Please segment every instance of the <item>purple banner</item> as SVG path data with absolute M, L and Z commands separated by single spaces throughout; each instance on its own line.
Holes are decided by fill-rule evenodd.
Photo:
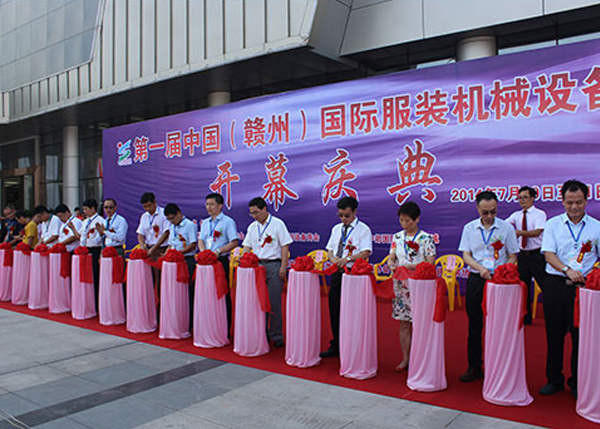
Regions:
M 499 195 L 499 217 L 504 218 L 517 209 L 517 189 L 524 184 L 539 189 L 537 205 L 551 217 L 563 211 L 560 201 L 560 184 L 574 177 L 590 185 L 589 214 L 600 215 L 596 202 L 600 199 L 600 179 L 597 173 L 600 158 L 600 42 L 594 41 L 376 77 L 268 96 L 104 130 L 104 195 L 118 200 L 119 210 L 130 223 L 129 245 L 135 244 L 135 232 L 142 210 L 139 198 L 144 191 L 154 191 L 160 204 L 177 203 L 187 217 L 200 220 L 205 217 L 204 196 L 213 191 L 222 193 L 226 201 L 225 211 L 236 220 L 239 231 L 243 233 L 251 221 L 246 203 L 255 196 L 263 196 L 268 202 L 271 213 L 284 219 L 296 242 L 290 248 L 293 257 L 325 246 L 332 226 L 338 222 L 335 205 L 339 198 L 349 195 L 359 198 L 358 217 L 370 226 L 374 235 L 374 262 L 381 260 L 388 251 L 391 235 L 400 229 L 396 212 L 400 203 L 410 200 L 418 202 L 422 209 L 420 228 L 435 235 L 439 254 L 456 252 L 463 225 L 477 216 L 474 200 L 480 189 L 492 189 Z

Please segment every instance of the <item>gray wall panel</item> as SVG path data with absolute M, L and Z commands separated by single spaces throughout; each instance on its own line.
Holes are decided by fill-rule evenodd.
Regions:
M 90 64 L 90 80 L 91 86 L 90 91 L 96 91 L 102 88 L 102 46 L 103 42 L 100 36 L 98 40 L 95 47 L 93 60 Z
M 127 79 L 127 28 L 128 24 L 127 19 L 127 2 L 122 0 L 117 0 L 114 4 L 114 20 L 113 33 L 114 41 L 113 45 L 114 53 L 113 55 L 114 59 L 114 74 L 115 84 L 124 83 Z
M 48 103 L 50 104 L 54 104 L 58 102 L 58 76 L 53 76 L 48 79 Z
M 191 0 L 189 4 L 188 27 L 189 25 L 189 63 L 197 63 L 205 59 L 205 54 L 205 0 Z
M 90 65 L 86 64 L 78 68 L 79 78 L 79 87 L 80 95 L 84 95 L 90 92 L 90 77 L 89 75 Z
M 600 4 L 600 0 L 544 0 L 544 12 L 547 14 L 555 13 L 563 11 L 589 6 Z
M 289 29 L 290 35 L 296 35 L 300 33 L 300 30 L 305 17 L 308 0 L 289 0 L 289 15 L 290 13 L 289 22 Z
M 114 82 L 114 71 L 113 32 L 114 21 L 113 20 L 113 14 L 114 0 L 106 0 L 104 17 L 101 35 L 102 39 L 102 87 L 105 88 L 112 86 Z
M 155 0 L 142 0 L 142 41 L 141 39 L 142 48 L 141 56 L 142 60 L 142 76 L 148 76 L 154 74 L 156 70 L 155 65 L 156 56 L 155 37 Z
M 168 0 L 156 0 L 156 48 L 157 72 L 161 72 L 171 68 L 171 16 L 171 2 Z
M 128 80 L 132 80 L 137 78 L 140 76 L 141 68 L 141 15 L 141 0 L 129 0 L 127 13 L 128 17 L 127 34 L 127 54 Z
M 205 0 L 206 10 L 205 22 L 206 28 L 206 58 L 222 56 L 224 52 L 223 27 L 223 3 L 219 0 Z
M 32 110 L 38 110 L 40 107 L 40 83 L 38 82 L 31 85 L 31 105 Z
M 62 102 L 68 99 L 68 89 L 69 91 L 68 76 L 66 72 L 58 75 L 58 94 L 59 102 Z
M 228 53 L 242 50 L 244 42 L 244 29 L 243 6 L 243 0 L 224 0 L 225 34 L 225 52 Z
M 172 54 L 172 65 L 174 68 L 184 66 L 188 61 L 188 0 L 173 0 L 172 5 Z
M 13 101 L 14 106 L 13 108 L 16 114 L 21 114 L 23 113 L 22 106 L 23 108 L 22 101 L 22 89 L 17 89 L 13 94 L 13 99 L 10 101 Z
M 272 42 L 281 40 L 287 38 L 289 34 L 288 21 L 288 4 L 287 0 L 266 0 L 266 2 L 267 42 Z
M 49 102 L 48 94 L 49 90 L 48 83 L 49 83 L 48 79 L 45 79 L 40 82 L 39 97 L 39 103 L 41 108 L 43 108 L 47 106 Z
M 266 24 L 265 20 L 266 14 L 266 7 L 265 0 L 245 0 L 245 23 L 244 27 L 245 37 L 245 48 L 252 47 L 264 44 L 266 41 Z
M 23 102 L 22 100 L 23 105 L 22 107 L 24 112 L 30 111 L 31 109 L 31 90 L 30 86 L 25 86 L 23 89 L 22 93 L 23 97 Z
M 476 1 L 466 0 L 455 0 L 451 2 L 444 0 L 424 0 L 425 37 L 433 37 L 445 34 L 494 25 L 538 16 L 543 14 L 542 0 L 504 0 L 500 3 L 496 0 L 480 0 Z
M 314 23 L 310 36 L 311 41 L 319 41 L 318 48 L 335 55 L 339 55 L 344 35 L 344 31 L 350 15 L 350 8 L 341 3 L 336 1 L 323 3 L 316 11 L 314 19 Z
M 73 69 L 68 72 L 68 98 L 74 98 L 79 96 L 80 95 L 79 86 L 79 76 L 78 69 Z

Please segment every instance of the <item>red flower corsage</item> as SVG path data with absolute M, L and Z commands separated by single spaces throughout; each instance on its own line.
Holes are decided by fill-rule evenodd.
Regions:
M 222 234 L 220 231 L 216 230 L 214 230 L 213 233 L 213 238 L 215 239 L 219 238 Z
M 356 248 L 357 247 L 353 245 L 351 241 L 349 241 L 347 245 L 345 247 L 346 250 L 348 250 L 348 254 L 351 255 Z
M 153 225 L 153 230 L 156 238 L 157 238 L 160 230 L 160 227 L 157 225 Z
M 179 234 L 178 238 L 183 244 L 185 247 L 187 244 L 187 243 L 184 237 L 180 234 Z
M 264 240 L 262 246 L 261 244 L 261 248 L 265 246 L 265 245 L 270 243 L 274 240 L 273 239 L 270 235 L 267 235 Z
M 88 238 L 95 232 L 95 228 L 92 227 L 92 228 L 88 230 L 87 234 L 87 238 Z
M 577 262 L 580 263 L 581 263 L 585 254 L 585 253 L 589 253 L 592 249 L 592 244 L 591 240 L 586 241 L 588 242 L 583 243 L 579 254 L 577 258 Z
M 494 251 L 494 257 L 497 261 L 499 258 L 499 252 L 504 246 L 504 245 L 499 239 L 495 241 L 490 245 L 493 247 Z
M 69 229 L 65 227 L 63 230 L 64 235 L 65 234 L 69 234 Z
M 414 241 L 411 240 L 406 243 L 407 247 L 411 249 L 416 253 L 419 251 L 420 247 L 418 243 Z

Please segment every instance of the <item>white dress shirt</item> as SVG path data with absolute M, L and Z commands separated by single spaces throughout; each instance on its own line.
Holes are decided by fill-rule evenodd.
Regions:
M 102 246 L 103 237 L 99 233 L 96 227 L 99 224 L 104 224 L 104 219 L 97 213 L 90 218 L 86 218 L 82 223 L 82 227 L 78 230 L 81 237 L 80 240 L 81 245 L 87 247 L 98 247 Z
M 275 217 L 269 214 L 263 226 L 257 221 L 252 222 L 249 226 L 243 242 L 243 247 L 250 247 L 260 260 L 270 260 L 281 259 L 281 250 L 283 246 L 294 243 L 283 220 Z
M 62 223 L 58 217 L 58 216 L 51 214 L 49 219 L 41 224 L 42 238 L 44 241 L 48 239 L 53 236 L 58 236 L 60 232 L 61 225 Z M 57 243 L 55 242 L 50 243 L 50 247 Z
M 146 244 L 150 247 L 155 245 L 164 232 L 170 229 L 171 224 L 164 215 L 164 209 L 158 206 L 152 215 L 146 211 L 141 215 L 139 225 L 136 231 L 136 233 L 144 236 Z M 158 231 L 155 231 L 155 226 L 158 226 Z
M 79 219 L 74 215 L 65 222 L 66 223 L 61 223 L 59 234 L 58 243 L 61 243 L 71 237 L 74 237 L 74 233 L 68 225 L 71 221 L 78 232 L 81 228 L 82 223 L 80 219 Z M 79 246 L 79 240 L 76 240 L 66 245 L 67 252 L 71 252 Z
M 181 252 L 183 248 L 188 246 L 192 243 L 196 243 L 198 232 L 198 228 L 195 223 L 185 217 L 182 220 L 178 225 L 170 224 L 170 232 L 168 242 L 170 247 Z M 192 256 L 197 252 L 197 248 L 185 254 L 183 256 Z
M 517 230 L 522 230 L 523 212 L 527 212 L 526 218 L 527 228 L 528 231 L 545 228 L 547 217 L 545 212 L 533 206 L 526 210 L 518 210 L 511 214 L 506 220 L 509 223 Z M 543 237 L 543 233 L 536 237 L 527 237 L 527 243 L 525 247 L 522 246 L 522 237 L 517 238 L 519 246 L 521 250 L 532 250 L 541 249 Z
M 366 224 L 362 222 L 356 217 L 347 230 L 345 238 L 343 241 L 342 257 L 353 255 L 355 255 L 363 251 L 367 250 L 372 252 L 372 233 L 370 229 Z M 341 240 L 342 239 L 343 227 L 343 223 L 338 223 L 332 228 L 330 236 L 326 246 L 327 251 L 332 251 L 335 257 Z M 350 266 L 354 263 L 352 262 L 347 265 Z
M 104 235 L 106 239 L 105 238 L 104 246 L 110 246 L 117 247 L 125 245 L 128 228 L 128 224 L 124 217 L 115 213 L 113 216 L 104 220 L 105 231 Z

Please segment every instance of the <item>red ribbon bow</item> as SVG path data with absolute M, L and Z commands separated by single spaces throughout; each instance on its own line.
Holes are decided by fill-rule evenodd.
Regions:
M 588 242 L 583 243 L 579 254 L 577 258 L 577 263 L 581 263 L 585 254 L 590 252 L 592 249 L 592 244 L 591 240 L 586 241 Z
M 521 310 L 519 316 L 519 330 L 523 327 L 524 316 L 527 314 L 527 286 L 520 279 L 517 266 L 513 264 L 504 264 L 497 267 L 491 281 L 496 284 L 512 285 L 516 284 L 520 286 L 522 295 L 521 302 Z M 484 316 L 487 316 L 486 298 L 488 280 L 484 287 L 484 291 L 482 305 Z
M 137 248 L 132 251 L 129 255 L 129 259 L 136 260 L 145 259 L 149 258 L 148 253 L 145 249 Z
M 34 252 L 36 253 L 40 253 L 42 257 L 43 256 L 48 256 L 50 252 L 49 253 L 49 248 L 44 243 L 40 243 L 34 248 Z
M 218 258 L 216 254 L 212 251 L 207 249 L 202 251 L 196 255 L 196 260 L 199 265 L 213 265 L 217 263 L 218 263 Z
M 198 265 L 206 266 L 211 265 L 213 266 L 213 270 L 216 290 L 217 292 L 217 298 L 219 299 L 228 293 L 228 286 L 227 279 L 223 265 L 219 262 L 216 254 L 212 251 L 207 249 L 197 254 L 196 259 Z M 195 278 L 196 273 L 194 273 Z
M 189 283 L 189 272 L 185 261 L 185 257 L 180 251 L 173 249 L 169 249 L 163 257 L 159 258 L 158 263 L 161 268 L 163 262 L 177 263 L 177 270 L 176 281 L 180 283 Z
M 493 247 L 494 251 L 494 257 L 497 261 L 499 258 L 499 252 L 504 246 L 504 245 L 500 240 L 496 240 L 490 245 Z
M 439 323 L 445 320 L 447 304 L 447 286 L 445 282 L 442 278 L 437 277 L 436 269 L 434 265 L 428 262 L 421 262 L 416 266 L 414 272 L 410 274 L 412 278 L 416 280 L 436 280 L 436 294 L 433 321 Z
M 596 268 L 591 271 L 586 278 L 585 288 L 592 290 L 600 290 L 600 269 Z M 574 305 L 574 326 L 579 328 L 580 310 L 579 294 L 580 288 L 576 288 L 576 295 Z
M 314 269 L 314 261 L 312 257 L 308 256 L 301 256 L 297 257 L 292 265 L 292 269 L 295 271 L 300 272 L 305 271 L 303 272 L 315 270 Z
M 102 258 L 112 258 L 112 284 L 120 284 L 124 282 L 124 261 L 122 257 L 120 257 L 115 247 L 110 246 L 106 247 L 102 250 Z
M 15 249 L 15 250 L 20 251 L 24 254 L 29 256 L 30 255 L 32 250 L 30 245 L 24 242 L 19 242 L 21 243 L 18 243 Z
M 244 253 L 240 259 L 239 264 L 240 267 L 245 268 L 251 268 L 258 267 L 259 265 L 259 258 L 253 253 Z
M 92 258 L 87 247 L 79 246 L 74 250 L 74 254 L 78 256 L 79 258 L 80 277 L 79 281 L 83 283 L 94 284 L 93 274 L 92 263 Z
M 71 256 L 68 252 L 65 245 L 61 243 L 57 243 L 50 249 L 50 253 L 57 254 L 61 254 L 60 264 L 61 262 L 60 269 L 60 275 L 62 278 L 66 278 L 70 277 L 71 273 Z
M 13 255 L 14 257 L 13 249 L 10 243 L 4 243 L 0 244 L 0 250 L 4 250 L 3 266 L 8 267 L 12 267 L 13 265 Z

